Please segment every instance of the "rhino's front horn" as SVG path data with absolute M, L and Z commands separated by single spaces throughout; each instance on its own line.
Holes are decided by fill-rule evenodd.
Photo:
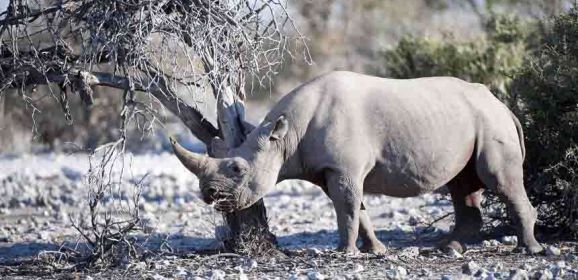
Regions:
M 189 151 L 183 147 L 172 137 L 170 137 L 170 142 L 173 148 L 175 154 L 185 167 L 198 176 L 202 175 L 206 171 L 208 160 L 207 156 L 195 153 Z

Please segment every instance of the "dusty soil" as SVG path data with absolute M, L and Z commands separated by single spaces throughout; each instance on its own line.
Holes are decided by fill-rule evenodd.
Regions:
M 430 226 L 431 222 L 453 211 L 445 194 L 429 194 L 414 198 L 399 199 L 382 196 L 366 197 L 364 202 L 377 230 L 378 237 L 390 248 L 388 254 L 381 256 L 367 254 L 345 255 L 334 251 L 337 239 L 335 216 L 331 202 L 317 187 L 298 181 L 282 182 L 265 198 L 272 231 L 277 235 L 281 252 L 262 257 L 250 257 L 218 252 L 221 216 L 199 199 L 196 179 L 189 173 L 169 154 L 140 155 L 127 158 L 127 170 L 120 188 L 127 189 L 136 182 L 142 182 L 142 193 L 139 204 L 146 231 L 133 234 L 143 252 L 137 259 L 124 258 L 113 267 L 105 266 L 82 268 L 66 260 L 64 248 L 82 251 L 87 246 L 70 224 L 70 213 L 73 218 L 86 211 L 86 187 L 83 176 L 88 169 L 88 157 L 81 154 L 70 155 L 47 154 L 36 156 L 0 156 L 0 279 L 116 279 L 121 278 L 170 279 L 442 279 L 474 278 L 479 279 L 549 279 L 553 278 L 578 279 L 578 243 L 569 241 L 548 243 L 548 254 L 533 256 L 515 250 L 515 241 L 511 236 L 497 237 L 470 246 L 465 254 L 444 254 L 435 249 L 435 245 L 451 229 L 452 215 Z M 118 200 L 126 199 L 128 192 L 120 194 Z

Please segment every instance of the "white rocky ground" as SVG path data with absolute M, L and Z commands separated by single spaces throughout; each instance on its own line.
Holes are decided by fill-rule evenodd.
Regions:
M 447 256 L 434 249 L 435 241 L 451 228 L 452 216 L 440 221 L 425 231 L 431 221 L 452 211 L 451 204 L 443 194 L 429 194 L 414 198 L 365 197 L 365 202 L 380 239 L 392 249 L 386 256 L 359 255 L 347 256 L 333 252 L 337 239 L 335 216 L 331 202 L 319 188 L 303 182 L 293 181 L 280 183 L 265 199 L 271 228 L 288 257 L 277 257 L 254 259 L 227 254 L 207 255 L 194 252 L 219 246 L 215 238 L 215 227 L 221 223 L 219 214 L 200 200 L 196 180 L 170 153 L 127 156 L 123 188 L 130 189 L 131 183 L 142 181 L 140 207 L 147 234 L 139 232 L 138 236 L 149 236 L 147 246 L 160 252 L 167 252 L 147 259 L 131 261 L 120 267 L 102 271 L 90 270 L 73 273 L 62 269 L 44 270 L 32 269 L 47 255 L 54 255 L 61 243 L 74 244 L 75 240 L 81 240 L 70 225 L 69 214 L 76 215 L 86 210 L 86 187 L 83 179 L 90 165 L 86 154 L 56 154 L 0 156 L 0 275 L 13 278 L 48 277 L 110 278 L 136 276 L 151 279 L 177 278 L 182 279 L 251 279 L 255 278 L 288 279 L 373 279 L 434 278 L 457 279 L 466 278 L 489 279 L 550 279 L 554 277 L 572 279 L 578 277 L 578 259 L 576 243 L 568 242 L 552 244 L 548 256 L 531 256 L 513 252 L 516 239 L 511 237 L 474 244 L 465 255 Z

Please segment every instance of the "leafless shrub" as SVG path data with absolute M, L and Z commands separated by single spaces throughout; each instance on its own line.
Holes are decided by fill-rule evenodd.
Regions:
M 81 214 L 77 217 L 71 217 L 72 225 L 84 238 L 89 250 L 89 254 L 81 254 L 77 259 L 82 263 L 92 264 L 96 261 L 106 261 L 117 263 L 126 258 L 136 258 L 138 253 L 134 244 L 134 238 L 128 234 L 140 228 L 140 219 L 139 203 L 141 187 L 139 183 L 134 184 L 134 189 L 126 191 L 126 186 L 122 185 L 124 158 L 123 148 L 125 143 L 120 140 L 99 148 L 96 155 L 92 155 L 90 167 L 87 177 L 88 196 L 87 201 L 88 215 Z M 121 173 L 115 174 L 114 168 L 119 168 Z M 96 161 L 94 165 L 94 157 L 99 157 Z

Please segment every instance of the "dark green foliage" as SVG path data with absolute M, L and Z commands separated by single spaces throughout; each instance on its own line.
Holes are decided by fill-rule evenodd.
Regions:
M 395 48 L 382 52 L 382 57 L 386 66 L 386 71 L 378 71 L 378 75 L 400 78 L 410 78 L 432 76 L 449 76 L 458 77 L 468 81 L 482 83 L 490 87 L 494 93 L 502 99 L 508 99 L 508 90 L 511 78 L 521 66 L 524 58 L 527 54 L 525 41 L 526 33 L 518 17 L 494 16 L 485 24 L 486 36 L 467 42 L 458 42 L 448 39 L 442 41 L 438 40 L 413 37 L 407 37 L 402 39 Z
M 547 168 L 536 177 L 532 179 L 532 183 L 528 185 L 529 192 L 533 203 L 538 208 L 540 229 L 550 237 L 578 238 L 578 147 L 574 146 L 573 148 L 568 149 L 565 155 L 555 164 Z
M 537 52 L 525 65 L 512 87 L 521 97 L 526 117 L 528 146 L 535 149 L 529 151 L 529 159 L 535 169 L 543 169 L 563 158 L 568 149 L 576 147 L 578 143 L 578 12 L 575 8 L 568 13 L 555 18 L 552 29 L 544 35 L 544 44 Z
M 578 238 L 578 10 L 576 6 L 567 13 L 554 18 L 552 26 L 543 36 L 543 44 L 527 62 L 512 86 L 513 90 L 519 93 L 526 123 L 527 165 L 527 179 L 531 182 L 529 191 L 535 204 L 542 208 L 540 212 L 544 227 L 565 232 Z
M 539 211 L 539 228 L 550 233 L 554 232 L 571 237 L 578 237 L 578 8 L 574 8 L 564 14 L 554 17 L 552 21 L 541 25 L 547 27 L 538 32 L 532 26 L 540 25 L 524 24 L 516 17 L 492 16 L 485 25 L 486 36 L 468 42 L 444 41 L 411 37 L 404 38 L 394 48 L 381 53 L 387 71 L 377 72 L 381 75 L 400 78 L 409 78 L 429 76 L 454 76 L 473 82 L 485 83 L 496 96 L 506 103 L 522 120 L 526 134 L 526 184 L 530 198 Z

